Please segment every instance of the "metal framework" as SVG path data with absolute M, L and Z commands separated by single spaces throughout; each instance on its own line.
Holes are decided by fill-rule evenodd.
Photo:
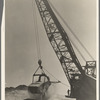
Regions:
M 36 2 L 36 4 L 38 8 L 42 21 L 46 32 L 49 40 L 59 60 L 61 64 L 67 78 L 71 86 L 71 96 L 74 97 L 75 97 L 76 94 L 79 94 L 75 92 L 78 90 L 79 90 L 79 89 L 81 85 L 82 81 L 81 82 L 82 78 L 86 75 L 86 71 L 88 73 L 88 69 L 90 65 L 88 64 L 91 62 L 87 62 L 87 64 L 86 64 L 88 68 L 86 68 L 87 71 L 83 70 L 81 65 L 78 59 L 77 58 L 75 53 L 73 49 L 70 41 L 67 35 L 67 34 L 58 20 L 50 6 L 47 0 L 35 0 Z
M 75 74 L 79 75 L 80 74 L 81 76 L 86 74 L 85 73 L 80 64 L 79 61 L 76 56 L 68 37 L 67 34 L 59 22 L 57 18 L 51 8 L 47 0 L 35 0 L 39 11 L 40 15 L 42 19 L 43 24 L 45 28 L 47 35 L 52 46 L 62 66 L 65 73 L 70 84 L 72 84 L 71 80 L 73 76 L 71 75 Z
M 87 61 L 86 63 L 85 70 L 86 74 L 92 76 L 96 78 L 96 75 L 93 73 L 95 73 L 96 65 L 96 61 Z

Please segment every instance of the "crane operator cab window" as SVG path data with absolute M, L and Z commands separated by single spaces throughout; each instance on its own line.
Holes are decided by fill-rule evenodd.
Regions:
M 81 76 L 81 74 L 77 73 L 75 74 L 71 74 L 71 79 L 74 80 L 79 80 Z

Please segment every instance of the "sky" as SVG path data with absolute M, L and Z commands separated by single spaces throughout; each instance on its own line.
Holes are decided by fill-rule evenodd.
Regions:
M 5 68 L 6 86 L 13 86 L 15 87 L 22 84 L 29 85 L 31 82 L 33 73 L 34 73 L 38 66 L 37 61 L 38 63 L 37 51 L 35 30 L 34 27 L 34 15 L 33 17 L 34 10 L 32 4 L 32 0 L 6 0 L 5 3 Z M 68 24 L 77 36 L 81 42 L 82 42 L 89 52 L 93 57 L 96 61 L 96 37 L 97 33 L 96 28 L 96 0 L 50 0 L 51 2 L 63 18 Z M 42 63 L 42 66 L 46 69 L 58 79 L 62 81 L 64 83 L 68 85 L 68 87 L 66 87 L 60 84 L 58 84 L 59 88 L 61 88 L 57 90 L 61 92 L 61 91 L 66 92 L 66 88 L 69 88 L 69 84 L 68 82 L 58 59 L 54 52 L 54 51 L 46 35 L 41 19 L 37 10 L 36 9 L 37 15 L 37 19 L 39 35 L 40 47 Z M 86 53 L 83 49 L 78 43 L 63 23 L 61 22 L 65 30 L 67 31 L 68 35 L 71 39 L 78 47 L 88 62 L 91 59 Z M 82 65 L 85 65 L 85 63 L 74 48 L 74 49 L 79 60 Z M 50 75 L 51 79 L 53 78 Z

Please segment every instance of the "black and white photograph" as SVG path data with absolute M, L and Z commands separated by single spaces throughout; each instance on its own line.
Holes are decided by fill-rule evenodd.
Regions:
M 5 44 L 4 53 L 5 58 L 3 70 L 4 74 L 4 91 L 4 95 L 5 100 L 98 100 L 98 69 L 98 37 L 98 0 L 5 0 L 5 33 L 4 46 Z

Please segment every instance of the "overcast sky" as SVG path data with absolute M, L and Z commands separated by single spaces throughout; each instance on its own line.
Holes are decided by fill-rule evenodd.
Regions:
M 21 84 L 25 84 L 28 85 L 30 84 L 32 79 L 32 75 L 38 66 L 37 62 L 38 60 L 37 56 L 36 41 L 36 37 L 34 31 L 34 19 L 33 14 L 34 10 L 32 6 L 32 0 L 6 0 L 5 22 L 6 34 L 5 33 L 6 39 L 6 66 L 6 72 L 5 70 L 6 76 L 6 86 L 17 86 Z M 75 33 L 80 40 L 82 42 L 93 57 L 96 61 L 96 13 L 96 0 L 50 0 L 55 7 L 59 12 L 64 19 Z M 69 85 L 66 78 L 59 61 L 58 60 L 49 42 L 47 37 L 43 26 L 40 17 L 37 12 L 38 25 L 39 33 L 40 45 L 42 60 L 42 65 L 51 73 L 57 78 L 68 85 Z M 86 59 L 87 60 L 91 60 L 89 56 L 86 53 L 81 46 L 79 46 L 77 42 L 69 31 L 65 26 L 63 26 L 67 32 L 69 36 L 75 43 L 81 51 Z M 81 58 L 77 52 L 76 53 L 76 54 L 79 60 L 82 65 L 85 65 L 85 63 Z M 64 90 L 69 87 L 65 87 L 61 89 L 63 92 Z M 63 87 L 60 85 L 59 85 L 59 86 Z

